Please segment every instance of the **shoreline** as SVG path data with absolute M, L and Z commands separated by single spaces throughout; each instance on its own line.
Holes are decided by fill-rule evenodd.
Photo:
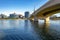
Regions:
M 15 18 L 17 19 L 13 18 L 3 18 L 5 19 L 0 19 L 1 20 L 7 20 L 11 19 L 13 20 L 22 19 L 20 18 Z

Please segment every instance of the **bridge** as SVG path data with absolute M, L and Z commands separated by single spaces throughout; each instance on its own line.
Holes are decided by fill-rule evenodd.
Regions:
M 43 5 L 43 6 L 38 9 L 33 13 L 31 14 L 30 18 L 31 20 L 34 19 L 34 21 L 38 21 L 38 19 L 43 18 L 45 21 L 45 23 L 49 22 L 49 17 L 52 15 L 60 12 L 60 0 L 49 0 L 48 2 Z

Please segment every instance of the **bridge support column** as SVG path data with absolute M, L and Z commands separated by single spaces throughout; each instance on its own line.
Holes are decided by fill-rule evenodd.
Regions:
M 46 22 L 44 23 L 49 23 L 49 19 L 50 21 L 49 17 L 46 17 L 44 21 Z
M 36 17 L 34 17 L 34 22 L 38 22 L 38 18 Z

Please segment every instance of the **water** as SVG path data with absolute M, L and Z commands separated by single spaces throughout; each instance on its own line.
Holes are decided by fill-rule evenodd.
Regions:
M 0 40 L 60 40 L 60 20 L 50 20 L 50 23 L 46 24 L 45 25 L 44 20 L 39 20 L 38 24 L 37 22 L 32 22 L 28 20 L 0 20 Z

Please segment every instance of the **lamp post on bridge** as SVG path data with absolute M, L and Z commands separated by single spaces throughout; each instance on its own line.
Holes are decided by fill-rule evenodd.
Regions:
M 35 10 L 36 6 L 35 5 L 37 4 L 34 4 L 34 21 L 37 22 L 38 22 L 38 18 L 37 18 Z M 41 1 L 40 0 L 40 2 L 41 2 Z
M 35 4 L 34 7 L 34 22 L 38 22 L 38 18 L 36 17 L 35 8 Z

